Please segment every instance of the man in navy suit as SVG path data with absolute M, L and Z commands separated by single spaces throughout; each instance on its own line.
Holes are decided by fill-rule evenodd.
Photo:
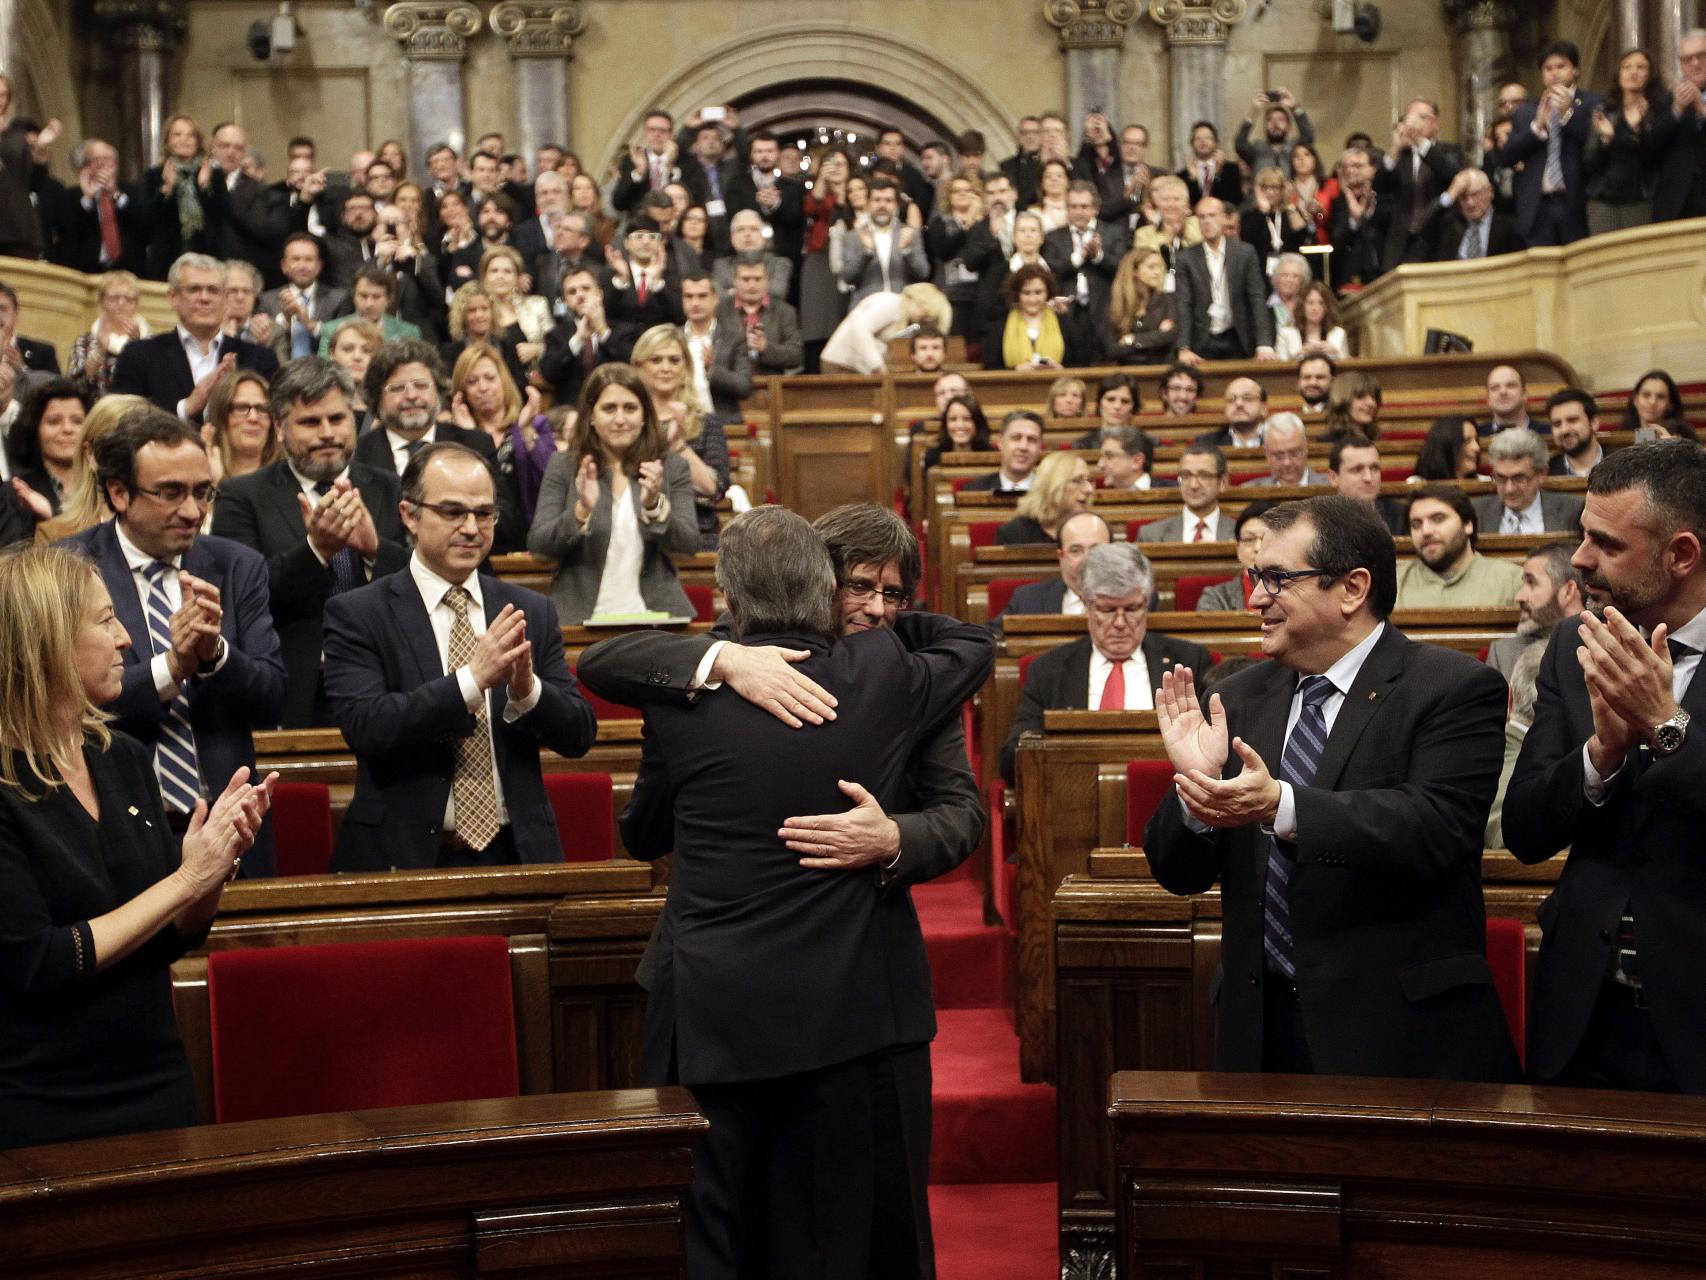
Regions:
M 1008 615 L 1047 614 L 1084 616 L 1087 607 L 1082 595 L 1082 567 L 1085 556 L 1092 547 L 1112 542 L 1111 532 L 1105 519 L 1093 511 L 1083 511 L 1067 517 L 1058 528 L 1056 541 L 1060 572 L 1053 578 L 1020 586 L 1014 590 L 1005 609 L 992 622 L 998 630 Z
M 542 745 L 570 758 L 585 754 L 596 734 L 595 718 L 566 664 L 557 612 L 550 599 L 477 572 L 491 548 L 498 511 L 491 463 L 464 445 L 446 441 L 428 445 L 413 457 L 403 475 L 400 511 L 415 546 L 406 570 L 329 601 L 325 621 L 326 685 L 340 727 L 357 758 L 357 782 L 333 856 L 333 869 L 347 871 L 561 862 L 562 845 L 543 784 L 539 756 Z
M 270 379 L 279 367 L 272 350 L 222 333 L 226 299 L 226 274 L 222 263 L 206 254 L 186 253 L 173 262 L 168 274 L 168 299 L 179 319 L 172 331 L 129 342 L 118 358 L 112 392 L 141 395 L 157 406 L 188 421 L 198 422 L 217 380 L 234 368 L 251 369 Z
M 1604 101 L 1598 93 L 1577 89 L 1580 55 L 1574 43 L 1557 40 L 1544 49 L 1539 64 L 1545 89 L 1539 101 L 1523 103 L 1514 113 L 1510 137 L 1500 153 L 1501 165 L 1524 165 L 1514 176 L 1518 229 L 1529 247 L 1565 245 L 1588 235 L 1586 179 L 1583 170 L 1583 151 L 1592 131 L 1592 117 Z
M 117 717 L 117 727 L 153 747 L 167 818 L 179 832 L 187 825 L 198 796 L 219 796 L 239 767 L 256 768 L 252 729 L 276 726 L 284 702 L 285 673 L 268 603 L 266 564 L 259 554 L 234 542 L 198 532 L 214 487 L 208 456 L 196 429 L 160 410 L 132 417 L 97 443 L 95 465 L 115 517 L 67 540 L 94 559 L 111 596 L 115 613 L 130 635 L 121 694 L 107 709 Z M 274 872 L 274 835 L 268 818 L 242 863 L 243 876 L 268 876 Z
M 397 507 L 399 488 L 395 474 L 350 460 L 355 446 L 352 384 L 346 371 L 314 356 L 289 363 L 272 382 L 268 403 L 286 456 L 256 472 L 226 482 L 221 491 L 214 515 L 213 531 L 262 553 L 267 562 L 270 598 L 282 646 L 288 681 L 283 727 L 328 726 L 332 721 L 321 683 L 322 619 L 327 599 L 402 568 L 408 559 Z
M 1219 884 L 1224 917 L 1216 1063 L 1221 1070 L 1515 1081 L 1521 1072 L 1487 961 L 1481 870 L 1482 838 L 1502 759 L 1506 691 L 1500 675 L 1460 652 L 1407 640 L 1388 621 L 1398 587 L 1393 539 L 1365 504 L 1335 495 L 1282 504 L 1268 510 L 1249 606 L 1261 614 L 1263 661 L 1226 679 L 1201 707 L 1192 677 L 1170 673 L 1157 696 L 1158 723 L 1177 781 L 1145 829 L 1144 844 L 1156 880 L 1173 894 L 1200 894 Z

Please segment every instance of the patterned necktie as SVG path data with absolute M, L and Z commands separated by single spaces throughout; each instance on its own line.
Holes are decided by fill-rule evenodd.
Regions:
M 359 554 L 352 548 L 346 546 L 333 555 L 328 562 L 328 567 L 333 576 L 333 595 L 341 594 L 362 584 L 363 576 Z M 323 480 L 316 483 L 315 491 L 318 496 L 324 497 L 332 487 L 331 481 Z
M 1502 523 L 1501 534 L 1518 534 L 1522 532 L 1522 517 L 1520 513 L 1506 507 L 1504 513 Z
M 180 687 L 180 692 L 165 704 L 155 747 L 155 770 L 167 810 L 192 813 L 202 791 L 188 701 Z M 156 655 L 170 651 L 172 607 L 165 591 L 165 575 L 176 570 L 164 561 L 150 562 L 145 571 L 149 584 L 145 599 L 145 615 L 152 648 Z
M 1283 751 L 1277 776 L 1297 787 L 1310 786 L 1318 768 L 1328 739 L 1323 703 L 1337 690 L 1325 676 L 1308 676 L 1301 682 L 1302 710 Z M 1291 876 L 1295 866 L 1294 845 L 1270 837 L 1267 861 L 1267 878 L 1264 899 L 1264 948 L 1269 966 L 1288 979 L 1295 978 L 1295 951 L 1291 928 L 1289 892 Z
M 1111 670 L 1105 683 L 1098 710 L 1124 710 L 1126 706 L 1124 669 L 1126 659 L 1112 662 Z
M 1483 256 L 1480 233 L 1480 223 L 1470 223 L 1466 228 L 1460 243 L 1459 259 L 1477 259 Z
M 1543 194 L 1549 194 L 1563 191 L 1565 182 L 1561 159 L 1562 131 L 1563 127 L 1561 121 L 1555 117 L 1551 123 L 1548 133 L 1546 156 L 1543 169 Z
M 1194 543 L 1203 542 L 1205 538 L 1207 527 L 1206 520 L 1198 519 L 1196 523 L 1194 534 L 1191 540 Z
M 114 266 L 122 256 L 122 240 L 116 217 L 116 206 L 112 193 L 104 188 L 96 196 L 98 223 L 101 245 L 101 260 L 103 265 Z
M 486 849 L 500 829 L 494 774 L 494 760 L 486 696 L 482 694 L 473 733 L 457 742 L 452 788 L 457 836 L 475 851 Z M 471 595 L 464 587 L 456 586 L 447 591 L 442 600 L 454 615 L 448 647 L 448 672 L 453 673 L 471 662 L 477 642 L 468 614 Z

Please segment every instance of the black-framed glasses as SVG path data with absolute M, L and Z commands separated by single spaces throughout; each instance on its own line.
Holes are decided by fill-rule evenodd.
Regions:
M 1253 567 L 1247 571 L 1255 586 L 1271 596 L 1278 597 L 1288 584 L 1311 578 L 1319 577 L 1330 581 L 1336 576 L 1318 568 L 1291 570 L 1267 569 Z
M 419 508 L 431 511 L 442 519 L 453 525 L 462 525 L 471 515 L 479 527 L 486 528 L 496 525 L 499 515 L 498 507 L 492 506 L 469 507 L 454 503 L 434 503 L 423 502 L 414 504 Z
M 217 486 L 211 483 L 204 483 L 192 487 L 181 484 L 168 484 L 155 488 L 132 486 L 132 492 L 150 497 L 169 507 L 179 507 L 188 499 L 194 499 L 198 505 L 205 507 L 213 503 L 217 494 Z
M 842 584 L 842 588 L 848 598 L 857 603 L 862 603 L 877 595 L 881 596 L 885 605 L 904 610 L 911 602 L 907 592 L 899 588 L 880 588 L 877 584 L 861 579 L 849 579 Z

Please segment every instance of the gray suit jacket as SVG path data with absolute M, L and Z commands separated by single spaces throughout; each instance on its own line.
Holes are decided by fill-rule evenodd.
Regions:
M 930 281 L 930 270 L 924 247 L 924 233 L 906 227 L 898 221 L 893 225 L 894 243 L 890 255 L 887 292 L 898 292 L 907 284 Z M 850 308 L 872 293 L 884 291 L 881 264 L 873 253 L 866 250 L 863 240 L 855 233 L 847 236 L 844 242 L 843 280 L 856 287 L 848 303 Z M 900 246 L 900 241 L 909 235 L 911 241 L 904 250 Z
M 1307 468 L 1300 484 L 1315 486 L 1328 485 L 1332 483 L 1330 475 L 1324 472 L 1316 472 L 1311 468 Z M 1261 486 L 1274 486 L 1277 482 L 1271 473 L 1246 482 L 1248 485 Z
M 1183 514 L 1179 513 L 1164 519 L 1145 524 L 1138 529 L 1138 542 L 1143 543 L 1166 542 L 1183 542 L 1184 524 Z M 1235 520 L 1222 512 L 1217 517 L 1215 541 L 1235 541 Z
M 764 258 L 768 273 L 768 291 L 773 300 L 782 301 L 787 299 L 792 278 L 793 263 L 789 260 L 771 253 L 765 253 Z M 729 255 L 717 259 L 712 268 L 713 281 L 719 296 L 728 295 L 733 287 L 737 255 Z
M 1541 497 L 1543 531 L 1579 533 L 1584 500 L 1576 495 L 1542 490 Z M 1483 495 L 1474 499 L 1472 503 L 1476 516 L 1478 534 L 1496 534 L 1500 532 L 1504 507 L 1497 493 Z
M 1490 645 L 1486 663 L 1505 677 L 1508 682 L 1515 665 L 1527 649 L 1537 644 L 1544 644 L 1548 638 L 1545 634 L 1531 635 L 1518 634 L 1498 639 Z
M 599 592 L 612 526 L 612 494 L 608 471 L 601 473 L 599 498 L 584 533 L 574 518 L 576 460 L 562 451 L 553 457 L 543 478 L 527 546 L 530 552 L 559 562 L 550 592 L 565 625 L 583 623 L 592 613 Z M 683 459 L 671 454 L 664 459 L 665 487 L 670 507 L 668 519 L 660 524 L 639 523 L 645 550 L 638 584 L 647 608 L 680 617 L 693 615 L 694 609 L 678 580 L 669 554 L 691 555 L 701 548 L 689 466 Z M 627 500 L 638 504 L 638 484 L 629 482 Z
M 1233 330 L 1248 356 L 1274 343 L 1274 315 L 1266 303 L 1268 288 L 1259 257 L 1253 247 L 1239 240 L 1223 240 L 1227 292 Z M 1198 244 L 1180 251 L 1175 267 L 1179 351 L 1192 350 L 1209 336 L 1212 287 L 1205 249 Z
M 281 365 L 291 359 L 289 324 L 282 319 L 282 302 L 284 291 L 290 285 L 283 288 L 266 290 L 256 301 L 256 311 L 272 317 L 276 323 L 270 346 Z M 315 284 L 310 309 L 311 318 L 317 323 L 343 316 L 353 311 L 349 290 L 330 286 L 322 281 Z M 316 335 L 310 349 L 317 354 L 319 341 Z
M 1199 597 L 1196 609 L 1203 612 L 1244 612 L 1247 608 L 1243 595 L 1242 584 L 1238 576 L 1228 581 L 1206 588 Z

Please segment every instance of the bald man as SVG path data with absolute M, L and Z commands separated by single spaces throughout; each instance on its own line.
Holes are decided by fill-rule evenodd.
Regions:
M 736 212 L 730 220 L 731 252 L 716 259 L 713 269 L 713 278 L 719 298 L 728 296 L 733 290 L 736 266 L 740 263 L 762 261 L 767 269 L 769 294 L 775 301 L 787 300 L 793 267 L 789 260 L 773 252 L 767 240 L 765 221 L 757 211 L 748 209 Z
M 1520 251 L 1527 247 L 1513 217 L 1494 210 L 1494 187 L 1484 170 L 1472 167 L 1461 170 L 1441 197 L 1432 255 L 1434 261 L 1471 260 Z

